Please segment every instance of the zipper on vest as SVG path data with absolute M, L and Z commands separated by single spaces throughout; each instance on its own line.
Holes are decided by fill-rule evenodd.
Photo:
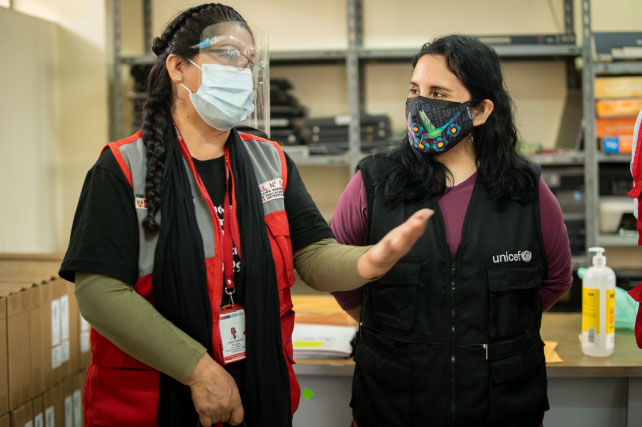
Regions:
M 455 336 L 456 330 L 455 323 L 456 319 L 455 312 L 455 301 L 456 279 L 456 255 L 450 254 L 451 262 L 450 264 L 451 268 L 451 279 L 450 283 L 451 287 L 451 420 L 454 425 L 455 417 L 455 412 L 456 408 L 455 403 L 455 379 L 456 357 L 455 353 L 456 347 L 456 340 Z
M 485 351 L 485 359 L 488 360 L 488 354 L 489 348 L 489 344 L 483 344 L 482 346 Z

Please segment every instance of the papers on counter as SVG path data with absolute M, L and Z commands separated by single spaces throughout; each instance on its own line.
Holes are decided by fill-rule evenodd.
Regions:
M 292 338 L 294 353 L 294 358 L 345 358 L 349 357 L 352 351 L 351 341 L 355 334 L 356 330 L 356 326 L 343 326 L 308 324 L 303 324 L 295 323 Z

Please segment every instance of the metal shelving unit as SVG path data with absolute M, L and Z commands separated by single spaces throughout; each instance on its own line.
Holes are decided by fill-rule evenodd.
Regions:
M 584 152 L 570 152 L 569 153 L 549 154 L 535 154 L 528 156 L 532 161 L 541 166 L 555 166 L 576 165 L 580 165 L 584 163 Z
M 637 246 L 637 238 L 631 236 L 609 235 L 601 234 L 598 227 L 599 215 L 599 165 L 607 163 L 629 163 L 631 159 L 631 154 L 614 154 L 599 152 L 597 146 L 594 80 L 596 76 L 611 75 L 642 74 L 642 61 L 595 62 L 594 41 L 591 26 L 591 0 L 582 0 L 582 23 L 583 41 L 582 52 L 583 68 L 582 72 L 585 162 L 584 161 L 585 183 L 586 218 L 586 237 L 587 248 L 595 245 L 604 246 Z
M 631 160 L 631 155 L 624 153 L 606 153 L 598 152 L 597 157 L 599 163 L 629 163 Z
M 596 239 L 598 246 L 637 246 L 637 236 L 632 236 L 610 235 L 598 234 Z
M 573 0 L 564 0 L 564 33 L 559 35 L 564 44 L 511 45 L 502 42 L 510 36 L 478 36 L 495 48 L 500 59 L 564 59 L 567 63 L 569 84 L 571 84 L 575 73 L 575 58 L 582 57 L 582 74 L 584 130 L 585 148 L 583 152 L 532 155 L 530 159 L 542 166 L 571 166 L 584 165 L 586 236 L 586 247 L 598 244 L 622 246 L 635 245 L 634 238 L 600 235 L 598 231 L 598 176 L 600 163 L 629 162 L 628 155 L 608 155 L 597 151 L 595 131 L 594 75 L 642 74 L 642 62 L 595 63 L 593 59 L 593 40 L 591 26 L 590 0 L 581 0 L 582 46 L 576 46 L 573 21 Z M 349 130 L 349 152 L 339 155 L 321 155 L 303 156 L 299 153 L 291 155 L 298 164 L 314 166 L 328 165 L 349 167 L 352 172 L 362 156 L 359 130 L 360 116 L 365 113 L 364 68 L 371 62 L 387 62 L 408 61 L 416 55 L 417 49 L 373 49 L 363 47 L 363 0 L 346 0 L 347 16 L 347 48 L 343 50 L 279 51 L 271 52 L 270 61 L 272 66 L 334 63 L 345 64 L 350 121 Z M 124 137 L 122 110 L 123 106 L 121 67 L 139 64 L 152 64 L 155 58 L 150 52 L 151 34 L 150 30 L 151 0 L 142 0 L 146 54 L 137 56 L 121 56 L 120 0 L 109 0 L 110 7 L 112 51 L 112 67 L 110 71 L 110 131 L 112 140 Z M 573 261 L 582 264 L 586 257 L 575 257 Z

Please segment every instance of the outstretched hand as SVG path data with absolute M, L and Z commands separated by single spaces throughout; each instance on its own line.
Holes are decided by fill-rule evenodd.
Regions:
M 373 279 L 383 275 L 389 271 L 397 262 L 400 259 L 410 251 L 418 239 L 424 232 L 429 218 L 433 215 L 434 211 L 429 209 L 421 209 L 415 213 L 402 224 L 389 231 L 379 242 L 361 256 L 357 263 L 357 269 L 360 276 L 365 279 Z

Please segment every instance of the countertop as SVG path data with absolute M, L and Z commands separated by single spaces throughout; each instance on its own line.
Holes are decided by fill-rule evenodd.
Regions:
M 547 377 L 642 377 L 642 350 L 637 347 L 633 331 L 619 329 L 615 330 L 615 350 L 612 356 L 601 358 L 582 355 L 580 342 L 578 338 L 581 327 L 581 313 L 545 313 L 543 316 L 541 334 L 543 341 L 558 341 L 556 351 L 564 362 L 547 365 Z M 294 368 L 295 372 L 299 375 L 351 376 L 354 369 L 354 363 L 352 359 L 297 359 Z

